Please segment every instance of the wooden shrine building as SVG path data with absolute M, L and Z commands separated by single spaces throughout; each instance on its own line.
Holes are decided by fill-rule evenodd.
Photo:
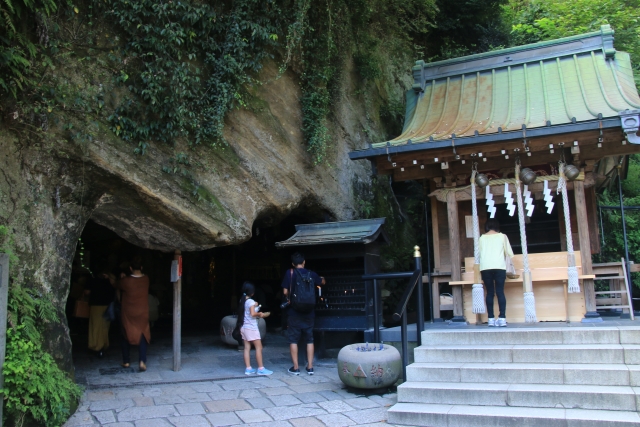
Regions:
M 634 81 L 629 55 L 614 49 L 613 30 L 607 25 L 597 32 L 432 63 L 417 61 L 413 68 L 414 86 L 407 94 L 406 118 L 402 134 L 393 140 L 373 144 L 350 153 L 350 159 L 369 159 L 378 175 L 391 175 L 394 181 L 421 180 L 428 184 L 433 224 L 435 301 L 438 295 L 438 281 L 452 284 L 454 320 L 471 320 L 471 292 L 473 257 L 470 178 L 473 165 L 492 180 L 488 186 L 503 232 L 508 236 L 516 254 L 521 253 L 517 213 L 510 215 L 505 200 L 505 183 L 508 197 L 516 195 L 514 173 L 516 161 L 537 173 L 537 180 L 528 186 L 532 198 L 533 214 L 526 219 L 529 260 L 539 320 L 599 320 L 594 289 L 592 255 L 600 251 L 597 216 L 596 190 L 612 169 L 625 169 L 625 155 L 640 152 L 640 138 L 636 135 L 640 121 L 640 99 Z M 580 292 L 567 294 L 565 221 L 561 197 L 557 195 L 558 163 L 562 159 L 578 168 L 580 173 L 576 180 L 568 182 L 571 228 L 580 280 Z M 524 321 L 522 279 L 508 280 L 505 287 L 508 302 L 507 321 L 518 322 Z M 487 217 L 485 189 L 477 190 L 478 215 L 481 229 Z M 513 262 L 517 269 L 522 267 L 517 255 Z

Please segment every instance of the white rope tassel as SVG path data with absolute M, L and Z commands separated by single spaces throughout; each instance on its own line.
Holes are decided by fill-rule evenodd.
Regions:
M 560 162 L 559 169 L 559 176 L 557 192 L 562 193 L 564 219 L 565 223 L 567 247 L 568 267 L 568 293 L 579 293 L 580 291 L 579 281 L 577 269 L 575 261 L 575 256 L 573 244 L 573 239 L 571 227 L 571 223 L 566 180 L 564 173 L 565 164 Z
M 473 305 L 472 312 L 475 314 L 482 314 L 486 312 L 485 301 L 485 295 L 484 291 L 483 284 L 473 284 L 472 289 L 472 299 Z
M 524 294 L 525 322 L 528 323 L 533 323 L 537 322 L 534 293 L 532 292 L 525 292 Z
M 471 187 L 472 209 L 473 234 L 474 244 L 474 263 L 476 264 L 475 268 L 480 268 L 478 266 L 480 261 L 479 240 L 479 225 L 477 209 L 476 188 L 475 180 L 476 170 L 473 170 L 471 176 Z M 473 305 L 472 312 L 475 314 L 481 314 L 486 312 L 483 283 L 477 283 L 472 285 L 472 301 Z
M 515 174 L 516 180 L 516 193 L 520 233 L 523 259 L 523 283 L 525 290 L 531 289 L 531 292 L 524 292 L 525 322 L 530 323 L 537 322 L 536 310 L 535 305 L 535 301 L 532 288 L 530 268 L 528 260 L 527 242 L 525 226 L 525 222 L 522 195 L 521 184 L 519 177 L 520 169 L 519 164 L 516 164 Z
M 575 266 L 569 266 L 568 269 L 568 293 L 579 293 L 580 291 L 578 272 L 577 267 Z

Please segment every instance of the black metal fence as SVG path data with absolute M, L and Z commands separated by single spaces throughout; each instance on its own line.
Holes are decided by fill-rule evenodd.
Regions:
M 408 279 L 410 280 L 394 312 L 393 317 L 396 321 L 401 320 L 401 340 L 403 372 L 403 380 L 406 381 L 406 367 L 408 363 L 407 310 L 408 303 L 417 285 L 417 321 L 416 325 L 417 341 L 417 345 L 421 346 L 421 333 L 424 329 L 424 299 L 422 281 L 422 260 L 418 245 L 414 249 L 414 255 L 415 267 L 413 271 L 407 272 L 382 273 L 362 276 L 363 280 L 372 280 L 374 288 L 374 342 L 380 342 L 380 327 L 378 314 L 377 287 L 378 285 L 377 280 Z

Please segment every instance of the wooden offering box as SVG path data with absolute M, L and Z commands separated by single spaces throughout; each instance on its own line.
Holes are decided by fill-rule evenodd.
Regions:
M 567 252 L 562 252 L 530 254 L 529 261 L 536 301 L 538 321 L 581 321 L 586 312 L 584 292 L 568 294 L 567 289 Z M 513 259 L 514 265 L 520 277 L 516 279 L 508 279 L 505 283 L 505 295 L 507 299 L 507 322 L 519 323 L 524 322 L 524 313 L 522 279 L 523 275 L 522 255 L 516 255 Z M 465 261 L 465 271 L 462 275 L 462 281 L 450 282 L 451 286 L 462 286 L 464 316 L 468 319 L 476 317 L 472 312 L 472 303 L 471 286 L 473 282 L 473 275 L 474 257 L 467 257 Z M 581 285 L 585 279 L 594 279 L 596 275 L 582 275 L 580 252 L 576 252 L 576 262 Z M 496 297 L 494 299 L 494 313 L 496 317 L 500 314 Z M 487 313 L 480 316 L 481 322 L 487 322 Z

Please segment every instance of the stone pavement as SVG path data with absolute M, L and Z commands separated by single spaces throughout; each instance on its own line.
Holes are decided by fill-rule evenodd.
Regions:
M 245 376 L 241 352 L 221 344 L 217 337 L 183 337 L 183 349 L 191 349 L 191 353 L 183 353 L 183 368 L 179 373 L 171 370 L 171 349 L 166 340 L 153 342 L 149 349 L 147 372 L 140 373 L 135 369 L 119 369 L 119 352 L 114 351 L 105 359 L 95 359 L 82 354 L 75 355 L 76 377 L 87 386 L 79 407 L 63 427 L 77 427 L 107 425 L 111 427 L 219 426 L 238 425 L 273 427 L 287 426 L 332 427 L 357 425 L 387 427 L 387 409 L 397 401 L 395 391 L 373 394 L 346 389 L 339 379 L 335 359 L 315 361 L 315 376 L 291 376 L 286 371 L 291 364 L 286 341 L 280 336 L 274 335 L 267 338 L 264 351 L 265 366 L 275 372 L 270 377 Z M 255 368 L 254 351 L 251 360 Z

